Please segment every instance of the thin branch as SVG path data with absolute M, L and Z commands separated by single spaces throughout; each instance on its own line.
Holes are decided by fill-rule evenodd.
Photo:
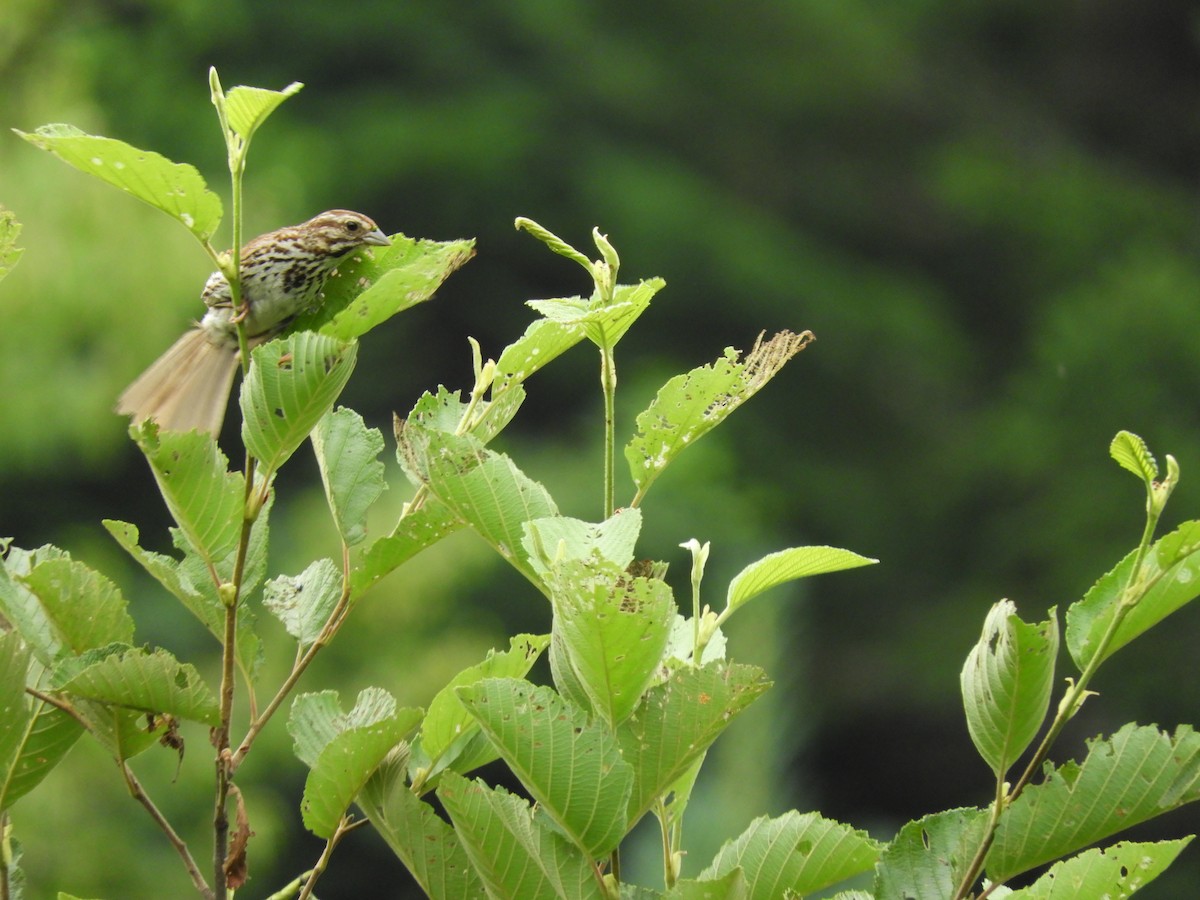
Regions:
M 297 900 L 310 900 L 316 882 L 325 870 L 334 850 L 344 835 L 361 823 L 353 822 L 348 816 L 343 815 L 335 831 L 326 842 L 321 855 L 306 879 Z
M 254 718 L 238 748 L 230 760 L 230 774 L 236 771 L 250 750 L 254 741 L 288 696 L 319 651 L 333 639 L 345 619 L 351 597 L 349 548 L 343 541 L 343 591 L 315 641 L 295 662 L 291 671 L 260 715 Z
M 125 761 L 121 761 L 119 767 L 131 796 L 144 807 L 152 819 L 163 832 L 180 857 L 199 894 L 207 900 L 213 900 L 214 893 L 205 880 L 198 865 L 192 856 L 185 841 L 181 838 L 148 795 L 140 782 Z

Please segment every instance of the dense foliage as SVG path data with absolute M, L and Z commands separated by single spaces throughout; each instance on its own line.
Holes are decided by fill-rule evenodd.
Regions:
M 787 785 L 788 803 L 885 830 L 929 809 L 977 799 L 983 791 L 957 707 L 955 672 L 988 604 L 1011 595 L 1026 614 L 1072 600 L 1137 537 L 1100 448 L 1123 426 L 1171 449 L 1188 470 L 1200 440 L 1186 413 L 1197 377 L 1194 230 L 1191 14 L 1183 4 L 1063 10 L 925 3 L 891 10 L 757 3 L 730 13 L 675 4 L 544 7 L 538 3 L 482 4 L 468 20 L 432 4 L 380 5 L 334 23 L 304 4 L 200 4 L 88 6 L 18 3 L 0 53 L 3 123 L 24 129 L 59 118 L 219 170 L 224 160 L 199 107 L 198 74 L 214 61 L 238 81 L 272 85 L 308 81 L 306 102 L 273 122 L 248 185 L 251 234 L 337 204 L 362 208 L 393 230 L 450 238 L 478 235 L 480 259 L 449 283 L 437 309 L 416 309 L 364 352 L 346 400 L 379 429 L 430 384 L 463 382 L 463 334 L 502 347 L 524 328 L 523 298 L 580 292 L 580 283 L 543 264 L 510 229 L 514 211 L 584 229 L 596 220 L 623 239 L 629 268 L 662 273 L 671 289 L 626 348 L 626 416 L 644 407 L 665 375 L 713 358 L 727 342 L 747 347 L 758 328 L 813 328 L 821 351 L 779 379 L 784 398 L 752 406 L 661 486 L 647 552 L 664 558 L 693 521 L 710 522 L 717 572 L 782 544 L 812 541 L 857 547 L 885 564 L 823 585 L 819 603 L 773 607 L 779 619 L 745 638 L 786 682 L 746 743 L 774 733 L 770 753 L 713 802 L 744 824 Z M 191 316 L 206 263 L 134 204 L 122 204 L 11 138 L 0 146 L 0 201 L 19 212 L 27 254 L 5 283 L 6 330 L 0 331 L 2 531 L 30 546 L 52 539 L 114 574 L 122 571 L 100 517 L 161 524 L 144 468 L 109 409 L 117 392 Z M 436 635 L 444 656 L 412 675 L 413 703 L 509 630 L 537 630 L 536 612 L 464 541 L 418 584 L 382 583 L 361 632 L 399 635 L 398 658 Z M 1195 641 L 1186 613 L 1177 626 L 1125 651 L 1104 710 L 1086 707 L 1067 738 L 1082 743 L 1132 717 L 1168 724 L 1194 719 L 1195 691 L 1173 675 Z M 595 416 L 561 388 L 567 379 L 538 385 L 548 411 L 510 439 L 566 507 L 595 519 L 600 498 L 575 494 L 566 457 L 587 451 Z M 320 677 L 339 677 L 350 691 L 378 680 L 361 655 L 334 650 Z M 282 541 L 280 571 L 319 553 L 323 526 L 295 526 Z M 155 606 L 150 641 L 184 651 L 191 638 Z M 94 774 L 87 806 L 127 803 Z M 279 824 L 258 839 L 281 842 L 291 796 L 281 789 Z M 67 821 L 79 792 L 67 780 L 56 788 Z M 1174 508 L 1196 509 L 1197 489 L 1184 480 Z M 444 605 L 472 595 L 478 614 L 461 618 Z M 289 516 L 319 503 L 318 484 Z M 562 363 L 591 372 L 583 356 Z

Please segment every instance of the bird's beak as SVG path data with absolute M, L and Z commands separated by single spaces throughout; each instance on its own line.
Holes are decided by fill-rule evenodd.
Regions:
M 381 230 L 377 228 L 362 238 L 363 243 L 371 245 L 386 246 L 390 246 L 390 240 Z

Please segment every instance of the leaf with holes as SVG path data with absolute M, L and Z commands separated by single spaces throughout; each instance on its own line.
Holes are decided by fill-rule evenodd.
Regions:
M 38 128 L 32 134 L 13 129 L 27 141 L 53 154 L 77 169 L 109 183 L 178 220 L 203 242 L 212 237 L 222 217 L 222 205 L 218 196 L 207 189 L 206 183 L 196 168 L 187 164 L 177 164 L 156 153 L 139 149 L 118 140 L 86 134 L 74 126 L 63 124 L 50 124 Z
M 626 811 L 633 783 L 633 768 L 623 759 L 614 737 L 597 722 L 591 721 L 586 711 L 565 701 L 547 687 L 537 687 L 518 679 L 489 679 L 458 689 L 459 699 L 477 720 L 506 763 L 545 812 L 556 822 L 570 841 L 592 858 L 604 856 L 617 846 L 626 831 Z
M 324 415 L 329 412 L 353 371 L 357 349 L 356 342 L 346 343 L 310 332 L 297 332 L 281 339 L 268 342 L 252 350 L 250 371 L 241 388 L 240 399 L 243 416 L 242 438 L 248 451 L 261 462 L 267 472 L 276 472 L 307 437 Z
M 729 348 L 720 360 L 669 380 L 659 392 L 650 406 L 637 417 L 637 433 L 625 448 L 625 455 L 640 499 L 667 466 L 688 446 L 707 433 L 770 381 L 792 357 L 805 348 L 814 339 L 810 331 L 797 334 L 784 330 L 764 343 L 761 335 L 743 362 L 736 350 Z

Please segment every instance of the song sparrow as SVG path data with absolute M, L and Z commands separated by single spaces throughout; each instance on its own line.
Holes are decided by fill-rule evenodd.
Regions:
M 243 309 L 234 310 L 229 283 L 219 270 L 209 277 L 201 294 L 208 310 L 200 321 L 174 344 L 121 394 L 116 408 L 119 413 L 131 415 L 135 424 L 153 418 L 164 431 L 202 430 L 218 434 L 238 362 L 237 315 L 242 315 L 250 345 L 257 346 L 283 330 L 297 315 L 320 302 L 322 289 L 330 273 L 350 252 L 365 245 L 387 246 L 389 240 L 368 216 L 345 210 L 330 210 L 300 224 L 258 236 L 242 247 L 240 266 Z

